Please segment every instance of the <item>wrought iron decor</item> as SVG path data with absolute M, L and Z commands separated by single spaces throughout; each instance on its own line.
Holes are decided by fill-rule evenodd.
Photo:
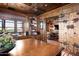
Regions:
M 75 14 L 79 15 L 79 11 Z
M 57 22 L 60 22 L 67 23 L 68 20 L 64 19 L 66 20 L 62 19 Z M 65 14 L 61 14 L 60 13 L 59 18 L 65 17 Z
M 63 20 L 64 23 L 67 23 L 68 20 Z
M 65 16 L 65 15 L 61 13 L 59 16 L 59 18 L 61 18 Z
M 67 20 L 58 20 L 58 22 L 68 23 L 67 22 L 69 21 Z
M 73 19 L 74 22 L 78 22 L 79 20 L 79 18 L 77 18 Z
M 74 27 L 74 25 L 67 25 L 68 30 L 69 29 L 73 29 Z

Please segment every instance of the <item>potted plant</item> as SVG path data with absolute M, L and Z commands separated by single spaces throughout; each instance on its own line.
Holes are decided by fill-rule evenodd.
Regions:
M 12 35 L 10 33 L 6 33 L 5 30 L 0 36 L 0 53 L 3 53 L 8 52 L 12 49 L 13 49 L 15 45 L 15 41 L 13 39 Z

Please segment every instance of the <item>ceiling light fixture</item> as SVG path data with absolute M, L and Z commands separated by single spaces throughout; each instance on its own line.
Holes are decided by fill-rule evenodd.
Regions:
M 45 7 L 47 7 L 47 4 L 45 4 Z
M 32 5 L 30 6 L 32 6 L 34 11 L 37 12 L 38 11 L 37 7 L 37 3 L 32 3 Z

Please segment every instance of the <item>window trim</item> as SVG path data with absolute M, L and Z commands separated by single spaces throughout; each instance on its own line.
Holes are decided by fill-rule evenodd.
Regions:
M 14 21 L 14 28 L 14 32 L 10 32 L 13 33 L 17 33 L 15 32 L 21 33 L 17 31 L 17 21 L 21 21 L 22 23 L 22 27 L 18 27 L 21 28 L 22 28 L 22 32 L 24 32 L 24 26 L 23 25 L 24 21 L 18 20 L 14 20 L 10 19 L 13 21 Z M 10 20 L 9 19 L 3 20 L 5 19 L 1 19 L 2 21 L 2 27 L 1 27 L 3 32 L 4 28 L 6 31 L 6 28 L 13 28 L 13 27 L 6 27 L 6 20 Z
M 0 20 L 1 24 L 1 28 L 0 26 L 1 30 L 0 33 L 3 29 L 2 28 L 2 19 L 0 19 L 1 21 Z
M 24 30 L 23 21 L 21 21 L 23 23 L 17 23 L 19 21 L 21 20 L 19 20 L 16 22 L 16 25 L 19 24 L 22 24 L 22 27 L 19 27 L 16 26 L 17 28 L 16 30 L 18 33 L 19 31 L 17 31 L 18 29 L 19 28 L 22 28 L 22 32 L 24 32 Z
M 5 21 L 5 29 L 8 33 L 9 31 L 6 30 L 6 28 L 13 28 L 13 32 L 15 32 L 14 27 L 15 29 L 15 26 L 11 27 L 6 27 L 6 23 L 12 23 L 13 23 L 14 26 L 15 22 L 14 20 L 8 20 L 8 22 L 7 21 L 6 19 Z M 9 22 L 9 21 L 13 21 L 14 22 Z

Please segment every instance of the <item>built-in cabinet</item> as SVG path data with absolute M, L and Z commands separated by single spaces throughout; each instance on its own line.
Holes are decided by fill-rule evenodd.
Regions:
M 34 17 L 32 17 L 28 20 L 30 20 L 30 34 L 33 35 L 37 35 L 37 19 Z

